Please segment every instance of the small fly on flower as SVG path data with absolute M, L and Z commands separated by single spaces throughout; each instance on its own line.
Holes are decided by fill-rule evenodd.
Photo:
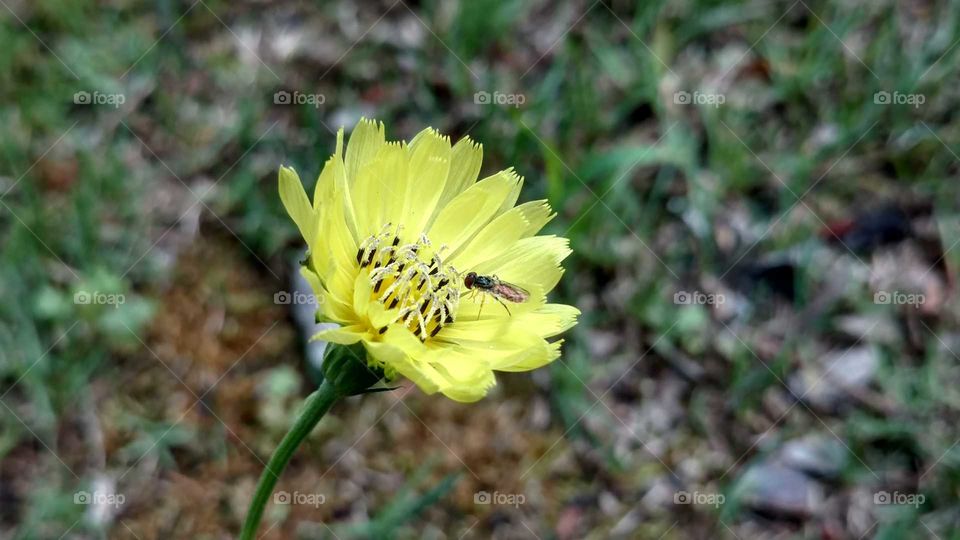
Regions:
M 511 315 L 509 308 L 503 301 L 504 299 L 513 303 L 521 303 L 525 301 L 529 298 L 529 292 L 518 286 L 501 280 L 496 276 L 489 276 L 479 275 L 475 272 L 469 272 L 464 278 L 464 286 L 473 292 L 477 292 L 492 296 L 496 301 L 502 305 L 509 315 Z M 481 298 L 481 303 L 477 318 L 479 319 L 485 297 Z

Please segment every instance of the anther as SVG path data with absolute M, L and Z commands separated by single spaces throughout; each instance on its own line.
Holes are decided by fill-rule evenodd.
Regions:
M 403 324 L 423 342 L 436 335 L 444 325 L 453 322 L 460 296 L 459 288 L 450 286 L 456 282 L 457 273 L 452 266 L 445 265 L 439 253 L 445 246 L 424 260 L 419 257 L 423 248 L 431 245 L 425 234 L 421 234 L 416 242 L 405 244 L 401 242 L 399 226 L 396 233 L 388 230 L 370 237 L 363 245 L 357 256 L 358 262 L 365 267 L 373 265 L 369 277 L 374 296 L 389 310 L 394 313 L 391 322 Z M 378 330 L 382 334 L 388 330 L 385 326 Z

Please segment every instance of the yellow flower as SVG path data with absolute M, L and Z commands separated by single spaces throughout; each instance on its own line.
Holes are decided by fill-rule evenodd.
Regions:
M 309 246 L 310 257 L 302 272 L 317 294 L 321 319 L 339 323 L 341 327 L 321 332 L 314 338 L 345 345 L 363 343 L 369 358 L 389 376 L 405 375 L 427 393 L 440 392 L 457 401 L 469 402 L 481 399 L 495 383 L 493 371 L 530 371 L 558 358 L 562 341 L 546 341 L 573 326 L 580 311 L 571 306 L 546 303 L 546 295 L 558 282 L 563 272 L 560 263 L 570 252 L 567 238 L 535 235 L 554 215 L 546 201 L 533 201 L 515 206 L 523 181 L 511 168 L 477 181 L 483 148 L 466 137 L 451 147 L 449 138 L 428 127 L 408 143 L 385 141 L 384 124 L 362 119 L 354 130 L 344 153 L 342 128 L 338 134 L 335 154 L 327 161 L 319 177 L 311 203 L 295 170 L 281 166 L 279 177 L 281 200 Z M 523 288 L 529 295 L 518 303 L 465 285 L 463 277 L 472 272 Z

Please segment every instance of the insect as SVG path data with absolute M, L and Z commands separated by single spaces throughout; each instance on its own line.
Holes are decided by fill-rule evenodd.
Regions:
M 489 276 L 479 275 L 475 272 L 469 272 L 464 278 L 464 286 L 474 292 L 484 293 L 491 296 L 504 307 L 509 316 L 510 311 L 507 305 L 503 302 L 504 299 L 513 303 L 521 303 L 525 301 L 529 298 L 529 292 L 520 287 L 501 280 L 496 276 Z M 481 299 L 481 303 L 477 318 L 479 319 L 486 295 Z

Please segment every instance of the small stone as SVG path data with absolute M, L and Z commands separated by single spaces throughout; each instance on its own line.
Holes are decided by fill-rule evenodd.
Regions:
M 833 409 L 849 401 L 850 396 L 865 388 L 873 381 L 879 362 L 874 350 L 867 345 L 850 349 L 830 351 L 819 362 L 807 365 L 789 379 L 788 386 L 795 397 L 820 408 Z
M 822 486 L 803 473 L 780 463 L 762 462 L 749 468 L 740 479 L 736 491 L 742 504 L 759 513 L 765 514 L 773 518 L 801 520 L 809 518 L 818 513 L 823 500 Z
M 848 452 L 840 441 L 830 436 L 815 434 L 787 442 L 779 453 L 779 458 L 785 465 L 814 476 L 825 479 L 836 479 L 840 474 L 847 460 Z

